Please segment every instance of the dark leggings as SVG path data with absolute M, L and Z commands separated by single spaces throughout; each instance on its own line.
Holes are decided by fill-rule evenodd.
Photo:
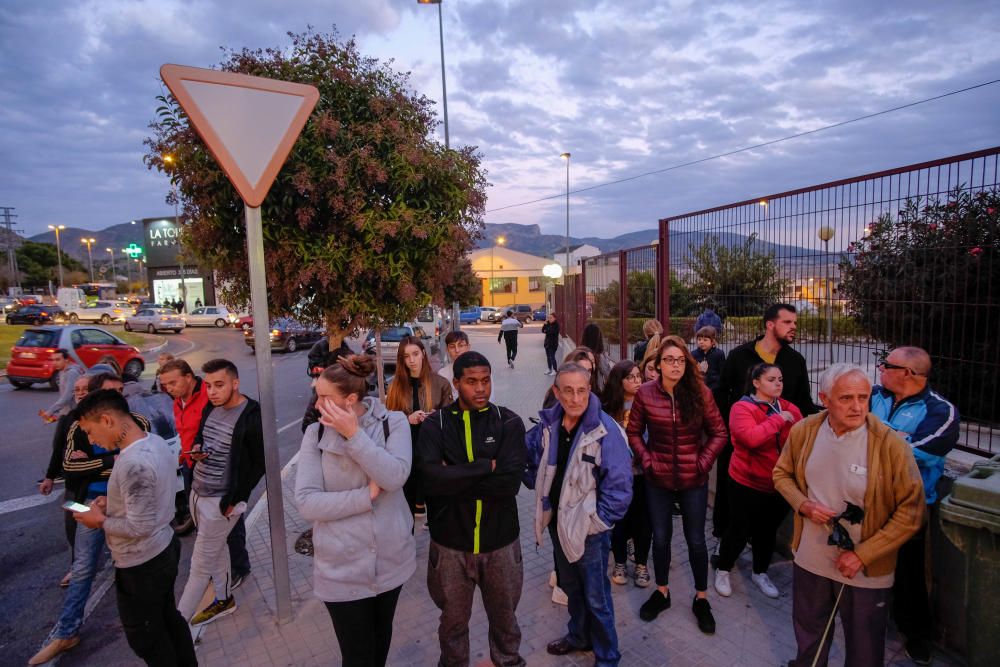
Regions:
M 646 488 L 646 481 L 642 475 L 633 475 L 633 497 L 625 516 L 622 520 L 615 524 L 612 534 L 611 546 L 616 564 L 625 564 L 627 557 L 627 541 L 631 538 L 634 544 L 635 561 L 636 565 L 646 565 L 652 541 L 652 529 L 650 525 Z
M 728 528 L 722 539 L 719 552 L 718 569 L 727 571 L 731 570 L 747 543 L 752 537 L 753 574 L 767 573 L 775 545 L 777 529 L 791 509 L 782 496 L 776 492 L 766 493 L 755 490 L 739 483 L 730 478 L 728 481 L 730 510 Z
M 706 591 L 708 574 L 708 555 L 704 529 L 707 511 L 708 483 L 699 487 L 682 490 L 673 490 L 662 488 L 647 480 L 646 490 L 653 535 L 653 555 L 655 579 L 657 586 L 668 586 L 671 555 L 671 543 L 673 532 L 673 515 L 672 508 L 675 500 L 679 502 L 682 515 L 684 536 L 688 547 L 689 560 L 697 592 Z
M 557 365 L 556 354 L 557 348 L 545 348 L 548 370 L 552 371 L 556 371 L 558 367 Z
M 506 348 L 506 353 L 507 361 L 510 362 L 514 361 L 517 356 L 518 346 L 517 336 L 516 338 L 516 331 L 513 337 L 504 336 L 504 340 Z
M 333 624 L 342 656 L 342 667 L 382 667 L 386 664 L 392 637 L 393 618 L 401 590 L 401 586 L 372 597 L 351 601 L 325 603 Z

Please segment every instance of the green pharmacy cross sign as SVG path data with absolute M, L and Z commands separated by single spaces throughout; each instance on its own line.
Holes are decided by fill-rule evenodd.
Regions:
M 127 248 L 123 248 L 122 252 L 130 256 L 130 258 L 135 259 L 143 254 L 143 248 L 132 242 Z

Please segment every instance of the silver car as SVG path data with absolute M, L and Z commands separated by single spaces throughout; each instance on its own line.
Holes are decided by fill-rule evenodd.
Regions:
M 173 331 L 179 334 L 185 329 L 187 325 L 183 318 L 174 309 L 162 308 L 144 308 L 138 310 L 136 314 L 126 318 L 123 327 L 125 331 L 145 331 L 149 333 L 156 333 L 160 331 Z
M 115 322 L 122 322 L 132 310 L 127 302 L 98 301 L 93 304 L 69 312 L 68 316 L 70 323 L 85 322 L 99 322 L 106 325 Z
M 183 316 L 188 326 L 214 326 L 220 328 L 232 325 L 238 319 L 236 315 L 232 313 L 224 306 L 204 306 L 193 309 L 190 313 Z

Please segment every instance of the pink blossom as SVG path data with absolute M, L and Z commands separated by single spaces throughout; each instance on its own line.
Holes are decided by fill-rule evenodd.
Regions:
M 931 231 L 936 231 L 938 227 L 938 225 L 934 223 L 932 223 L 928 225 L 928 229 Z
M 982 248 L 977 246 L 971 249 L 970 249 L 969 253 L 974 257 L 978 258 L 983 253 L 983 249 Z
M 989 215 L 993 215 L 996 211 L 996 209 L 992 207 L 988 207 L 990 208 L 987 208 L 987 212 Z

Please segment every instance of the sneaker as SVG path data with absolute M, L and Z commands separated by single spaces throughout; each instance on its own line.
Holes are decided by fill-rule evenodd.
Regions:
M 79 644 L 80 640 L 79 636 L 75 636 L 64 639 L 55 638 L 50 641 L 37 653 L 28 661 L 27 665 L 40 665 L 49 662 L 61 654 L 71 649 Z
M 550 369 L 545 372 L 544 375 L 549 376 L 551 376 L 553 373 L 554 372 Z
M 191 620 L 191 626 L 196 627 L 207 624 L 220 618 L 231 614 L 235 612 L 237 608 L 234 597 L 231 595 L 225 600 L 214 600 L 213 603 L 197 614 Z
M 551 600 L 554 603 L 565 606 L 568 606 L 568 597 L 566 593 L 560 588 L 557 586 L 553 588 Z
M 915 663 L 919 665 L 927 665 L 931 664 L 932 656 L 932 647 L 930 642 L 922 638 L 916 638 L 905 641 L 904 650 L 907 656 Z
M 698 626 L 703 633 L 711 635 L 715 633 L 716 629 L 716 623 L 714 617 L 711 612 L 711 606 L 707 599 L 695 597 L 692 607 L 692 610 L 696 617 Z
M 557 576 L 555 571 L 553 570 L 550 575 L 548 582 L 549 586 L 553 588 L 557 587 Z
M 762 573 L 760 574 L 752 574 L 752 581 L 764 595 L 770 598 L 775 599 L 779 598 L 780 594 L 778 590 L 770 580 L 766 573 Z
M 627 574 L 626 565 L 616 563 L 614 566 L 611 581 L 618 585 L 625 585 L 627 582 Z
M 508 362 L 511 369 L 514 369 L 514 364 L 513 360 L 512 360 Z
M 657 589 L 652 594 L 648 600 L 640 607 L 639 615 L 641 619 L 648 622 L 654 620 L 661 612 L 670 608 L 671 604 L 671 600 L 669 590 L 665 596 Z
M 649 586 L 651 582 L 650 574 L 646 565 L 635 564 L 634 581 L 636 586 L 639 587 L 644 588 Z
M 627 560 L 628 560 L 634 563 L 635 561 L 635 554 L 634 541 L 630 538 L 627 542 Z
M 723 570 L 717 570 L 715 575 L 714 586 L 716 591 L 723 597 L 730 597 L 732 594 L 732 590 L 730 580 L 730 572 Z
M 231 577 L 230 591 L 234 591 L 240 587 L 244 583 L 246 579 L 249 575 L 249 572 L 245 573 L 233 574 Z

